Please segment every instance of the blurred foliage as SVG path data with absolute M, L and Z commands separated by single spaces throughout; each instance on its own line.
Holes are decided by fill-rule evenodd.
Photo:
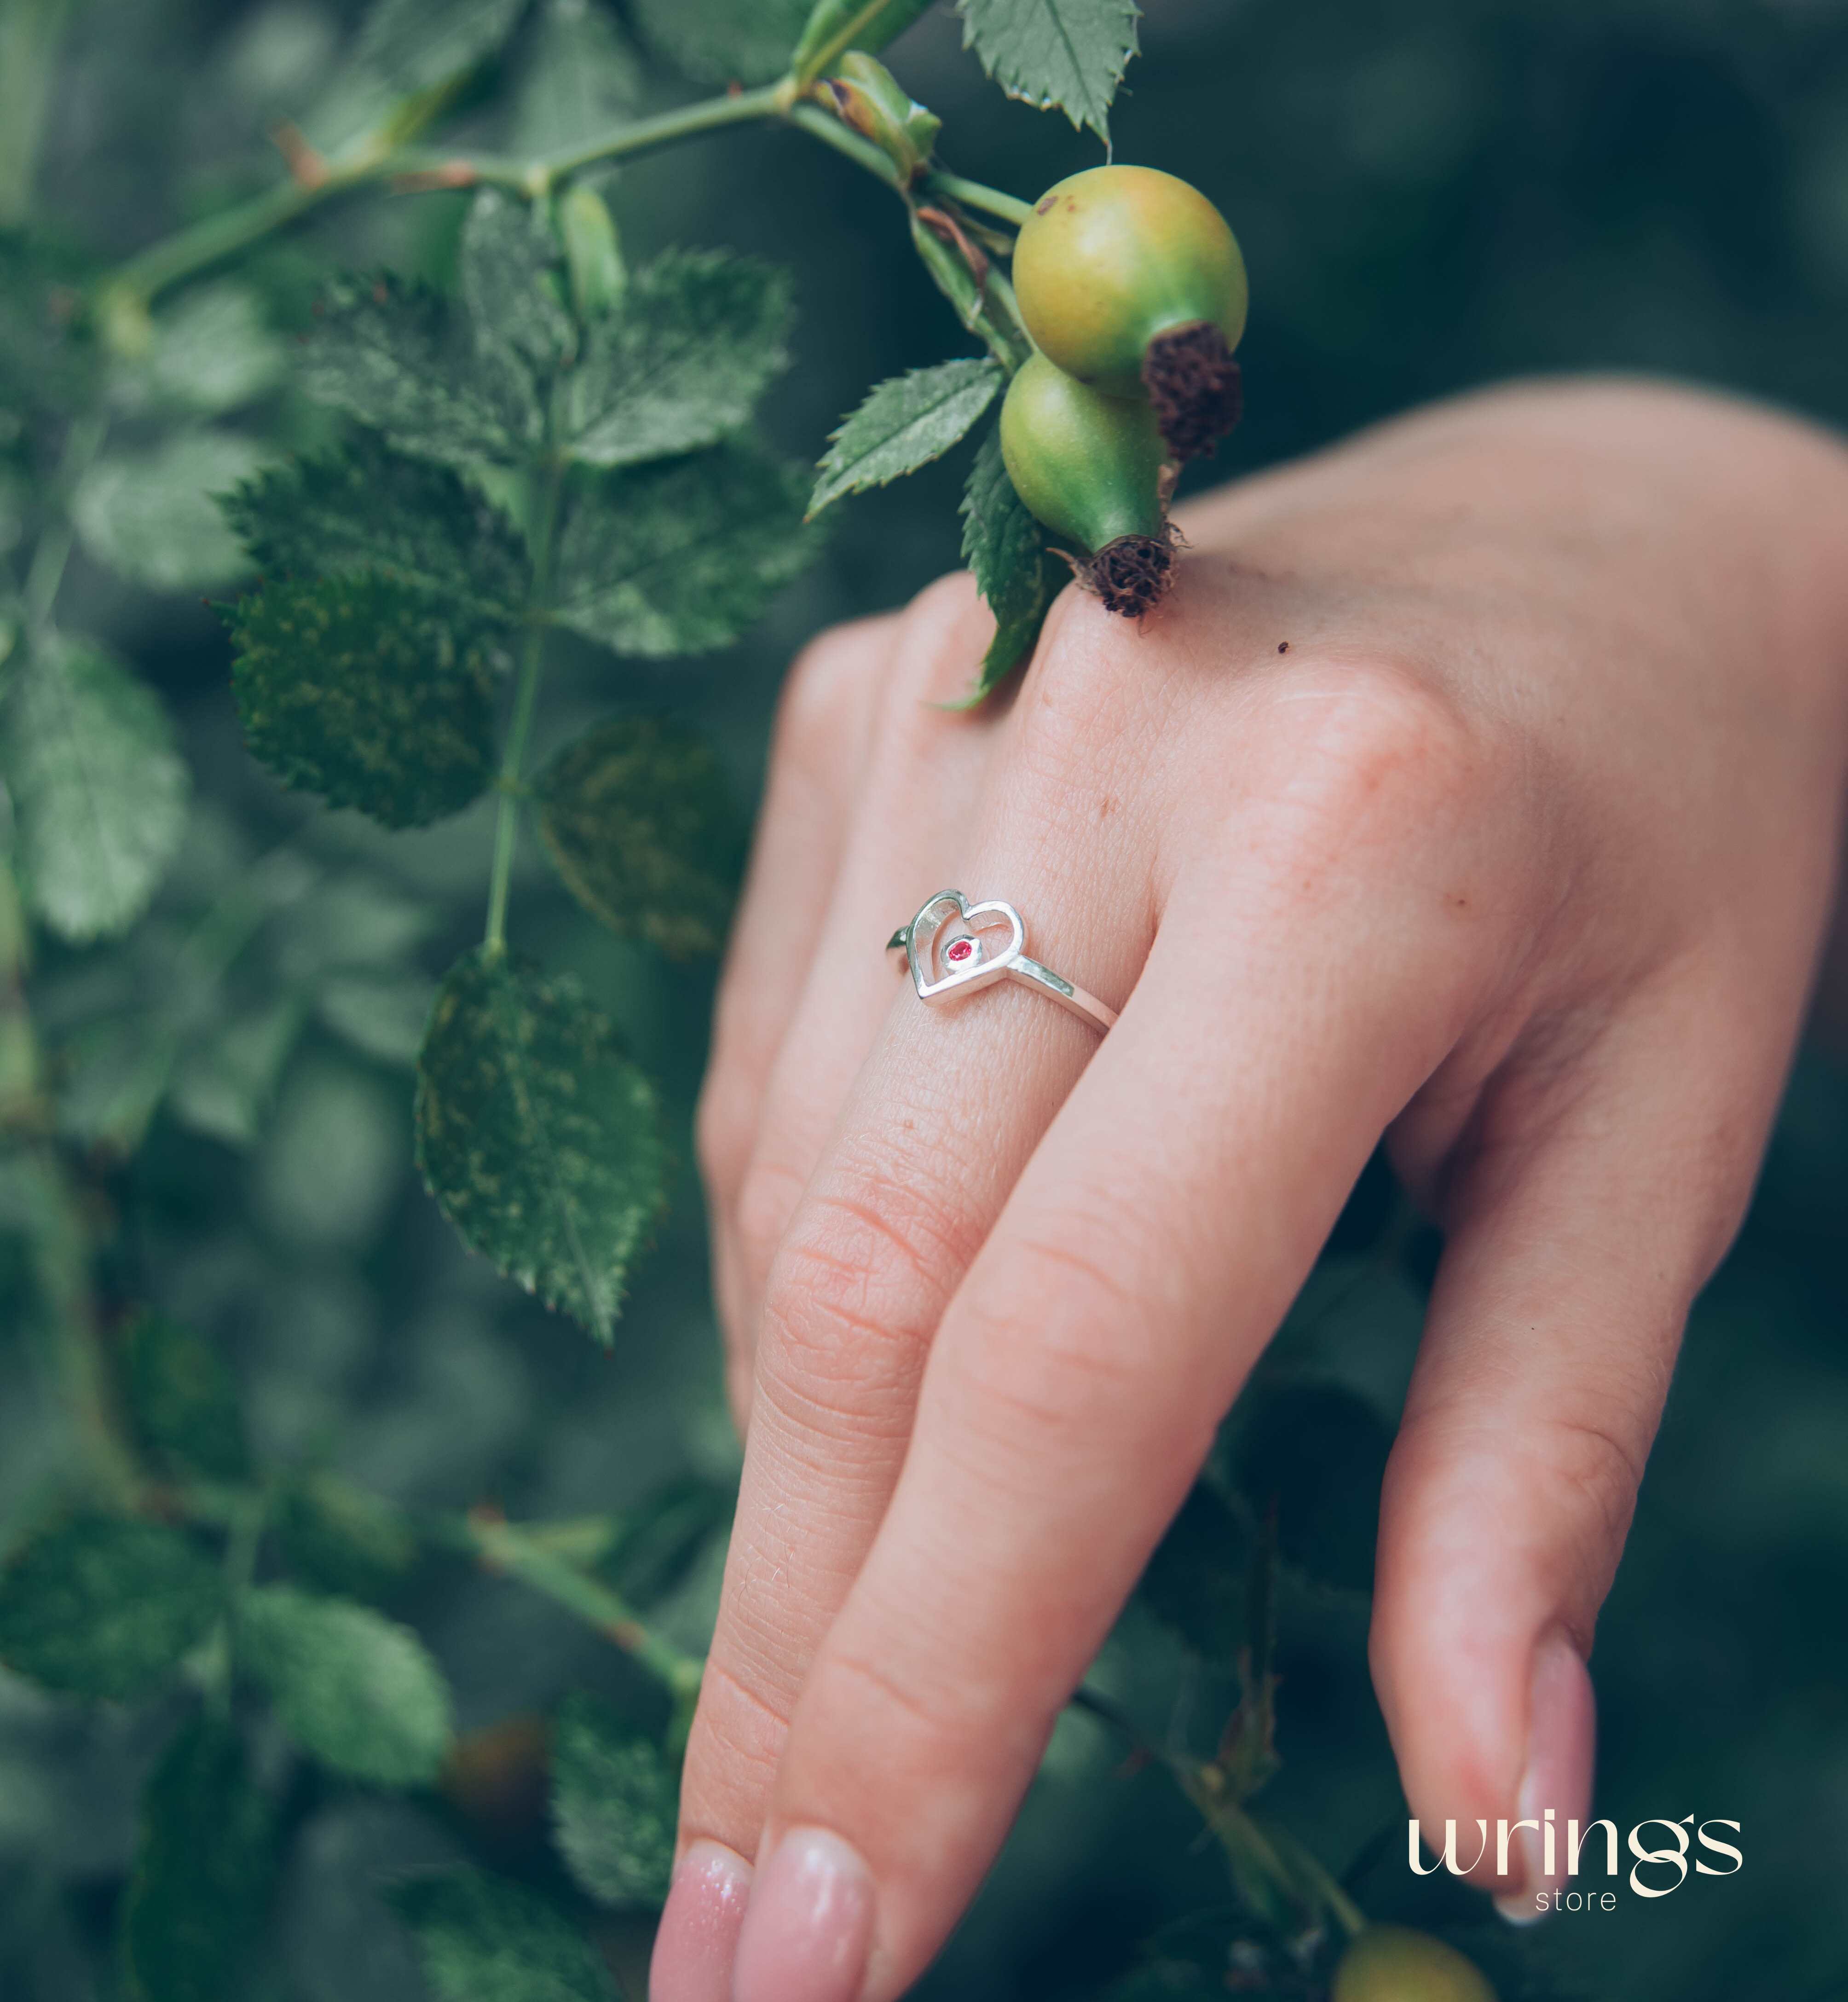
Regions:
M 155 1965 L 204 1933 L 226 1955 L 271 1912 L 236 1992 L 255 2002 L 403 2002 L 472 1994 L 508 1941 L 558 1993 L 641 1992 L 671 1704 L 657 1679 L 524 1582 L 557 1574 L 620 1596 L 672 1648 L 697 1652 L 709 1631 L 737 1449 L 723 1410 L 690 1156 L 690 1109 L 703 1055 L 710 964 L 677 964 L 648 943 L 657 876 L 643 821 L 598 896 L 628 906 L 629 936 L 598 925 L 551 872 L 535 842 L 517 863 L 519 941 L 616 1027 L 657 1086 L 676 1170 L 654 1255 L 638 1268 L 608 1352 L 465 1256 L 418 1184 L 409 1068 L 437 977 L 478 938 L 493 807 L 391 837 L 278 790 L 246 755 L 220 619 L 189 595 L 236 577 L 235 547 L 187 516 L 209 483 L 309 481 L 261 469 L 284 453 L 326 454 L 334 421 L 302 392 L 311 302 L 334 270 L 390 266 L 450 300 L 459 284 L 465 198 L 444 193 L 333 208 L 187 290 L 131 360 L 79 341 L 33 347 L 71 281 L 274 182 L 267 132 L 290 120 L 316 145 L 361 128 L 393 83 L 444 75 L 407 5 L 383 9 L 358 51 L 347 0 L 1 0 L 0 221 L 19 212 L 20 107 L 44 106 L 30 269 L 0 239 L 0 557 L 25 552 L 33 441 L 10 414 L 20 380 L 47 406 L 79 410 L 106 377 L 108 449 L 81 473 L 66 622 L 97 645 L 8 699 L 81 702 L 94 717 L 73 757 L 103 761 L 99 860 L 60 873 L 59 776 L 14 776 L 12 811 L 29 895 L 74 938 L 112 929 L 154 888 L 110 863 L 111 825 L 155 821 L 177 854 L 147 916 L 117 943 L 40 941 L 33 1012 L 136 1424 L 162 1469 L 214 1477 L 281 1468 L 256 1619 L 235 1638 L 315 1760 L 296 1764 L 270 1714 L 229 1735 L 180 1697 L 127 1702 L 176 1659 L 209 1658 L 221 1585 L 194 1529 L 85 1515 L 28 1543 L 76 1454 L 82 1408 L 58 1393 L 34 1345 L 43 1303 L 71 1269 L 39 1173 L 0 1176 L 0 1551 L 27 1569 L 0 1645 L 47 1683 L 110 1699 L 89 1704 L 0 1670 L 0 1994 L 7 2002 L 117 2002 L 119 1940 Z M 1749 1223 L 1697 1313 L 1593 1664 L 1601 1704 L 1599 1812 L 1726 1815 L 1743 1823 L 1749 1868 L 1516 1938 L 1442 1877 L 1413 1879 L 1403 1864 L 1405 1812 L 1365 1676 L 1376 1474 L 1416 1344 L 1428 1236 L 1370 1169 L 1209 1473 L 1092 1675 L 1151 1746 L 1211 1756 L 1227 1716 L 1262 1700 L 1265 1808 L 1376 1914 L 1439 1929 L 1480 1961 L 1505 1999 L 1819 2002 L 1848 1986 L 1848 1078 L 1820 1056 L 1800 1066 Z M 1248 417 L 1212 476 L 1285 457 L 1424 398 L 1515 371 L 1657 370 L 1848 418 L 1848 8 L 1837 0 L 1152 0 L 1112 121 L 1117 154 L 1186 176 L 1238 228 L 1253 273 Z M 1225 1858 L 1161 1768 L 1090 1713 L 1062 1722 L 1006 1854 L 923 1993 L 978 2001 L 1306 1992 L 1307 1976 L 1229 1889 Z M 901 228 L 889 194 L 797 136 L 743 131 L 626 166 L 604 183 L 626 248 L 653 284 L 692 286 L 678 244 L 722 246 L 789 268 L 796 365 L 762 409 L 784 451 L 812 461 L 869 384 L 941 362 L 959 336 Z M 827 620 L 890 605 L 958 560 L 960 459 L 834 509 L 820 563 L 724 651 L 664 661 L 563 645 L 536 745 L 549 756 L 615 704 L 677 709 L 748 797 L 778 681 L 794 647 Z M 459 142 L 486 148 L 572 144 L 636 107 L 677 101 L 668 61 L 723 83 L 727 0 L 553 0 L 532 12 L 451 108 Z M 960 172 L 1028 194 L 1098 155 L 1095 139 L 1023 105 L 1003 105 L 940 9 L 891 51 L 902 83 L 942 118 Z M 473 1559 L 497 1508 L 554 1541 L 485 1571 Z M 780 295 L 737 288 L 772 374 L 783 342 Z M 804 5 L 733 11 L 767 40 L 770 72 Z M 634 604 L 587 585 L 585 630 L 639 630 Z M 188 783 L 124 662 L 178 717 Z M 132 1615 L 75 1645 L 86 1590 Z M 518 10 L 451 10 L 483 49 Z M 310 1689 L 289 1682 L 309 1632 L 332 1665 Z M 327 1690 L 400 1692 L 383 1721 Z M 110 759 L 134 755 L 159 784 L 109 786 Z M 1274 1590 L 1242 1582 L 1251 1550 L 1276 1550 Z M 16 955 L 0 952 L 0 1053 Z

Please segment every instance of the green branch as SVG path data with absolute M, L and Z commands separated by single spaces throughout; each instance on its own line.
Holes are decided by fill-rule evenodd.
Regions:
M 548 1546 L 535 1531 L 479 1511 L 459 1519 L 446 1519 L 437 1531 L 441 1540 L 472 1554 L 487 1570 L 514 1578 L 557 1603 L 624 1651 L 661 1681 L 677 1700 L 686 1703 L 698 1690 L 704 1665 L 698 1658 L 683 1653 L 650 1629 L 619 1592 Z

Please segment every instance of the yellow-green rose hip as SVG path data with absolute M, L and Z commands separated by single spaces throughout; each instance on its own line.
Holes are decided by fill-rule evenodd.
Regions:
M 1173 563 L 1171 536 L 1165 519 L 1165 445 L 1147 403 L 1106 396 L 1075 380 L 1043 355 L 1034 355 L 1020 369 L 1009 385 L 1000 417 L 1000 445 L 1009 475 L 1022 502 L 1048 528 L 1081 544 L 1090 560 L 1076 568 L 1081 582 L 1101 598 L 1107 610 L 1138 617 L 1150 609 L 1168 587 Z
M 1414 1929 L 1389 1924 L 1369 1927 L 1350 1944 L 1337 1967 L 1330 1993 L 1330 2002 L 1497 2002 L 1494 1990 L 1474 1964 L 1444 1941 Z
M 1215 208 L 1187 183 L 1153 169 L 1115 165 L 1078 173 L 1047 190 L 1021 229 L 1013 254 L 1013 278 L 1024 323 L 1040 349 L 1069 375 L 1111 396 L 1150 397 L 1172 456 L 1184 459 L 1205 454 L 1236 424 L 1242 406 L 1241 377 L 1233 354 L 1244 330 L 1248 302 L 1247 274 L 1236 237 Z

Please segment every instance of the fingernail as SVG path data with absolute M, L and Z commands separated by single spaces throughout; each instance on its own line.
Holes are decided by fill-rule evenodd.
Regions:
M 677 1865 L 655 1938 L 650 1972 L 649 2002 L 730 2002 L 734 1961 L 754 1875 L 749 1864 L 730 1849 L 709 1839 L 692 1843 Z
M 830 1832 L 797 1828 L 786 1833 L 756 1877 L 738 1947 L 731 2002 L 856 2002 L 863 1985 L 873 1930 L 874 1899 L 871 1875 L 856 1850 Z
M 1544 1636 L 1536 1649 L 1532 1673 L 1525 1761 L 1515 1806 L 1518 1819 L 1539 1823 L 1539 1829 L 1518 1829 L 1510 1843 L 1509 1861 L 1518 1884 L 1496 1895 L 1495 1908 L 1504 1919 L 1516 1926 L 1535 1924 L 1543 1915 L 1539 1894 L 1560 1888 L 1566 1880 L 1569 1822 L 1586 1819 L 1591 1797 L 1595 1746 L 1595 1702 L 1586 1665 L 1567 1637 L 1556 1628 Z M 1548 1868 L 1546 1836 L 1550 1819 L 1553 1858 Z

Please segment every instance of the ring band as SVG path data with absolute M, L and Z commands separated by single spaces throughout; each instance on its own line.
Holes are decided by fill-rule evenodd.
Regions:
M 887 942 L 887 950 L 903 950 L 919 998 L 935 1003 L 1009 978 L 1044 994 L 1100 1031 L 1107 1031 L 1118 1020 L 1118 1012 L 1026 954 L 1024 924 L 1015 907 L 999 899 L 972 903 L 961 891 L 950 888 L 932 897 Z M 982 933 L 998 931 L 1005 925 L 1008 933 L 1005 947 L 997 950 L 985 943 Z M 960 927 L 947 938 L 943 930 L 954 916 Z

